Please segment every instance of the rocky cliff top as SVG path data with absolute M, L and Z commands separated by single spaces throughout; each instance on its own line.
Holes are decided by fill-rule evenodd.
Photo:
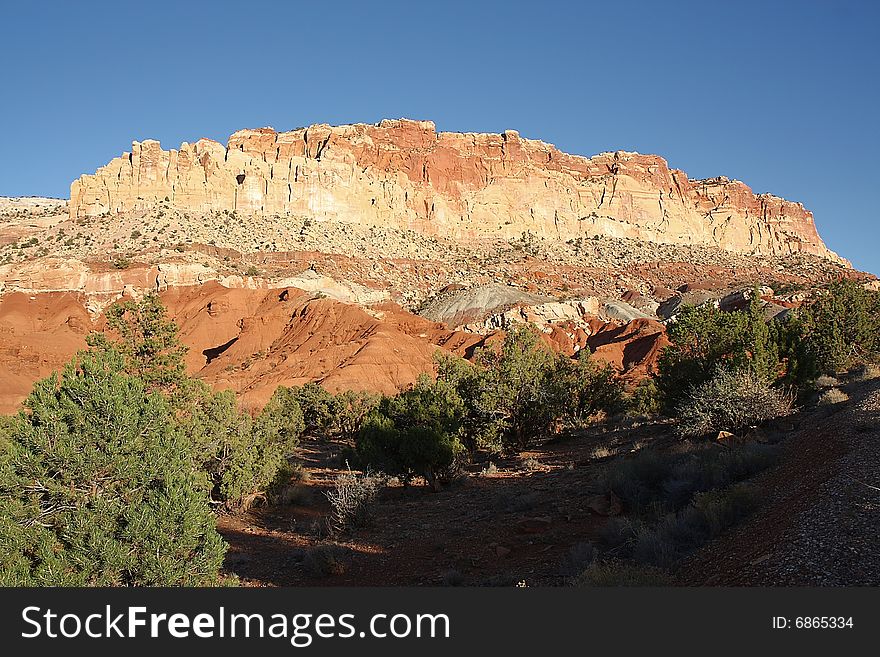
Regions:
M 745 183 L 721 177 L 695 181 L 657 156 L 620 151 L 588 157 L 567 154 L 542 141 L 523 138 L 513 129 L 499 134 L 437 132 L 433 122 L 402 119 L 342 126 L 316 125 L 285 132 L 267 128 L 240 130 L 231 136 L 226 146 L 207 138 L 167 151 L 154 139 L 133 143 L 132 151 L 112 160 L 93 175 L 83 175 L 71 185 L 70 216 L 76 218 L 143 210 L 164 202 L 188 212 L 234 211 L 247 215 L 288 215 L 319 221 L 336 220 L 355 224 L 405 230 L 462 241 L 518 238 L 525 235 L 564 241 L 603 236 L 660 243 L 706 245 L 743 253 L 767 255 L 811 254 L 842 262 L 819 238 L 811 213 L 800 204 L 768 194 L 755 194 Z

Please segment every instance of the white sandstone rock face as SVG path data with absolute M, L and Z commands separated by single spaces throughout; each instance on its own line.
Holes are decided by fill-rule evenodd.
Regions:
M 242 214 L 282 214 L 409 230 L 461 240 L 485 238 L 516 239 L 525 234 L 566 241 L 602 235 L 665 243 L 710 245 L 733 251 L 766 255 L 812 254 L 844 262 L 819 239 L 811 213 L 801 205 L 767 194 L 754 194 L 746 184 L 723 177 L 693 181 L 658 156 L 618 151 L 589 158 L 567 154 L 544 142 L 522 138 L 514 130 L 498 134 L 437 133 L 432 122 L 399 120 L 334 127 L 322 125 L 281 133 L 270 128 L 236 131 L 225 146 L 207 138 L 166 151 L 154 140 L 133 143 L 131 152 L 114 159 L 94 174 L 82 176 L 71 185 L 70 216 L 75 218 L 146 209 L 162 202 L 193 213 L 230 209 Z
M 488 335 L 494 331 L 507 329 L 514 325 L 529 323 L 542 328 L 546 332 L 551 332 L 554 324 L 565 324 L 582 329 L 588 336 L 592 331 L 588 320 L 600 315 L 605 304 L 593 296 L 585 299 L 543 303 L 536 305 L 519 305 L 503 312 L 491 314 L 483 320 L 457 326 L 456 330 Z
M 82 293 L 88 298 L 91 312 L 99 313 L 111 302 L 123 296 L 138 297 L 149 292 L 161 292 L 170 288 L 198 285 L 215 280 L 225 288 L 262 289 L 278 289 L 291 287 L 319 294 L 345 303 L 372 304 L 388 300 L 390 294 L 383 290 L 375 290 L 353 282 L 339 281 L 310 270 L 294 277 L 282 278 L 231 275 L 223 276 L 212 268 L 199 263 L 187 263 L 165 262 L 150 266 L 137 266 L 117 271 L 96 271 L 80 260 L 47 257 L 16 264 L 0 265 L 0 294 L 8 292 L 39 293 L 61 292 Z

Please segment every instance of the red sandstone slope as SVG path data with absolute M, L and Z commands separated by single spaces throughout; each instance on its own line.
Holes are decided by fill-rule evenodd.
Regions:
M 162 301 L 180 328 L 182 341 L 190 348 L 187 359 L 188 370 L 215 387 L 236 389 L 245 406 L 260 407 L 279 385 L 297 385 L 316 380 L 332 391 L 351 389 L 391 393 L 413 382 L 421 372 L 431 372 L 433 355 L 438 347 L 466 356 L 485 341 L 485 336 L 446 329 L 445 325 L 416 316 L 389 302 L 368 309 L 323 298 L 292 288 L 265 290 L 226 288 L 213 281 L 203 285 L 171 288 L 162 292 Z M 78 349 L 85 347 L 85 335 L 102 324 L 100 318 L 93 322 L 83 305 L 85 297 L 68 293 L 12 294 L 0 296 L 0 414 L 15 411 L 36 380 L 63 366 Z M 586 345 L 618 369 L 639 374 L 651 367 L 666 339 L 661 324 L 638 319 L 622 327 L 597 321 L 593 336 L 556 325 L 547 339 L 557 350 L 570 354 Z
M 317 380 L 333 391 L 348 389 L 392 392 L 414 381 L 419 374 L 430 370 L 434 351 L 441 345 L 463 350 L 481 341 L 483 337 L 452 332 L 391 305 L 369 312 L 357 306 L 319 298 L 295 289 L 259 291 L 225 288 L 213 282 L 199 287 L 170 289 L 163 294 L 163 301 L 180 326 L 182 341 L 191 347 L 188 363 L 190 370 L 216 387 L 237 389 L 245 405 L 259 405 L 265 402 L 278 385 L 297 385 Z
M 19 293 L 10 293 L 0 297 L 0 413 L 9 413 L 15 410 L 31 388 L 34 381 L 46 376 L 64 364 L 77 350 L 85 347 L 85 338 L 91 327 L 91 320 L 83 305 L 83 296 L 66 293 L 53 293 L 30 296 Z

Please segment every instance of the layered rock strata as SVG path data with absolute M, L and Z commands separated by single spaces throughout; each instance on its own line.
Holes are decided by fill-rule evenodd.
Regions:
M 676 244 L 705 244 L 739 252 L 767 255 L 812 254 L 841 261 L 820 239 L 811 213 L 801 205 L 769 194 L 756 194 L 744 183 L 722 177 L 695 181 L 658 156 L 619 151 L 589 158 L 567 154 L 542 141 L 522 138 L 516 131 L 493 134 L 437 132 L 431 121 L 387 120 L 375 125 L 313 126 L 284 133 L 268 128 L 236 131 L 225 146 L 208 138 L 165 151 L 155 139 L 132 143 L 132 151 L 114 159 L 92 175 L 84 175 L 71 184 L 70 216 L 75 218 L 148 209 L 162 204 L 197 213 L 232 210 L 242 215 L 283 214 L 411 230 L 462 240 L 486 238 L 527 239 L 531 235 L 567 241 L 602 235 Z

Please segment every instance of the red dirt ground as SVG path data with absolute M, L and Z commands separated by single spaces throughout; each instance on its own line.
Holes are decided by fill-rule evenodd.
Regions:
M 603 459 L 591 455 L 596 446 L 610 447 L 621 454 L 631 452 L 635 443 L 668 438 L 664 427 L 655 425 L 605 432 L 599 429 L 545 444 L 518 457 L 493 461 L 498 472 L 483 474 L 487 461 L 471 466 L 467 475 L 436 493 L 421 485 L 408 487 L 392 486 L 383 491 L 370 525 L 353 530 L 336 541 L 317 536 L 312 525 L 330 508 L 323 494 L 340 470 L 339 454 L 344 446 L 307 444 L 304 463 L 312 479 L 301 487 L 301 500 L 296 505 L 221 517 L 218 529 L 230 545 L 225 567 L 248 585 L 398 585 L 419 586 L 455 583 L 464 585 L 561 584 L 564 580 L 561 564 L 574 545 L 592 538 L 607 520 L 584 504 Z M 308 550 L 326 543 L 342 547 L 344 573 L 314 577 L 304 563 Z

